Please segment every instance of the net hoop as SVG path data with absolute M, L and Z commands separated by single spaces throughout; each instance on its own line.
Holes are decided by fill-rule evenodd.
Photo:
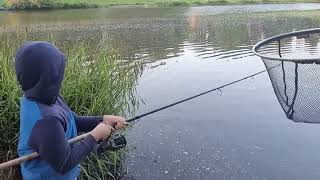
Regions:
M 260 57 L 265 66 L 269 76 L 274 92 L 287 118 L 295 122 L 314 123 L 320 123 L 320 90 L 319 92 L 320 78 L 320 28 L 315 28 L 287 33 L 271 37 L 260 42 L 253 47 L 254 54 Z
M 292 37 L 296 36 L 297 37 L 305 35 L 308 35 L 316 33 L 320 33 L 320 28 L 315 28 L 313 29 L 309 29 L 287 33 L 282 34 L 271 37 L 264 40 L 256 44 L 252 49 L 255 55 L 260 56 L 258 57 L 264 58 L 269 60 L 282 61 L 286 61 L 302 63 L 320 63 L 320 57 L 318 58 L 304 58 L 294 59 L 290 58 L 274 57 L 267 56 L 262 54 L 258 52 L 260 48 L 272 42 L 280 41 L 285 38 Z M 279 44 L 279 49 L 280 47 L 280 42 Z

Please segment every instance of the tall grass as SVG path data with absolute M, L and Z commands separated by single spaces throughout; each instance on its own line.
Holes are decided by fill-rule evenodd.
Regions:
M 14 75 L 13 66 L 12 54 L 14 50 L 7 39 L 1 42 L 0 57 L 0 119 L 0 157 L 2 157 L 2 160 L 7 160 L 16 157 L 16 147 L 18 135 L 19 127 L 19 97 L 21 92 L 16 83 L 16 80 Z M 11 169 L 2 175 L 1 179 L 5 179 L 3 175 L 7 175 L 11 178 L 16 173 L 16 169 Z
M 137 101 L 134 96 L 135 92 L 135 85 L 138 77 L 142 71 L 142 66 L 136 62 L 118 61 L 119 57 L 116 52 L 111 52 L 105 49 L 103 45 L 96 47 L 94 52 L 87 42 L 69 43 L 65 42 L 60 45 L 67 57 L 67 62 L 66 73 L 61 93 L 72 110 L 81 115 L 99 115 L 106 114 L 123 115 L 125 110 L 133 111 Z M 17 38 L 4 37 L 0 45 L 0 136 L 0 153 L 2 162 L 17 157 L 16 150 L 19 127 L 19 97 L 23 94 L 17 84 L 14 72 L 14 54 L 17 48 L 24 40 L 11 40 Z M 81 179 L 108 179 L 117 177 L 121 169 L 121 152 L 108 152 L 107 154 L 100 157 L 93 155 L 89 157 L 81 164 L 82 170 Z M 0 173 L 0 179 L 15 179 L 18 170 L 16 167 Z

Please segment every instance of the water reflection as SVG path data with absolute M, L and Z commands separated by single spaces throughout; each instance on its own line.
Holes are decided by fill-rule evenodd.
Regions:
M 211 88 L 230 82 L 257 72 L 265 68 L 260 60 L 250 52 L 252 45 L 267 37 L 295 30 L 316 27 L 320 24 L 320 11 L 286 11 L 304 9 L 305 5 L 257 5 L 253 6 L 233 6 L 166 8 L 120 8 L 110 9 L 12 13 L 8 14 L 0 11 L 0 38 L 8 38 L 15 39 L 20 36 L 29 40 L 36 38 L 46 40 L 53 38 L 56 44 L 69 43 L 75 45 L 82 39 L 94 49 L 103 43 L 108 50 L 118 53 L 121 60 L 142 61 L 149 64 L 140 78 L 137 88 L 139 95 L 144 102 L 138 111 L 142 113 Z M 129 176 L 133 176 L 137 179 L 281 179 L 306 179 L 306 176 L 317 180 L 320 176 L 318 166 L 320 159 L 318 155 L 319 143 L 319 128 L 312 126 L 293 125 L 288 123 L 274 95 L 269 79 L 265 74 L 229 87 L 198 99 L 150 116 L 134 125 L 128 135 L 129 149 L 125 162 Z M 308 8 L 318 8 L 318 4 L 310 4 Z M 284 46 L 282 52 L 292 51 Z M 290 45 L 291 40 L 281 42 Z M 274 10 L 287 10 L 276 12 L 268 12 Z M 270 46 L 269 51 L 274 52 Z M 14 20 L 8 20 L 8 16 Z
M 33 12 L 29 13 L 25 12 L 19 13 L 14 12 L 2 13 L 2 19 L 0 25 L 0 39 L 11 34 L 13 37 L 26 36 L 27 39 L 42 39 L 47 40 L 54 36 L 54 41 L 58 44 L 67 41 L 71 43 L 76 43 L 80 40 L 84 40 L 91 44 L 94 50 L 99 43 L 108 44 L 107 48 L 115 51 L 119 53 L 123 59 L 130 60 L 140 60 L 148 63 L 183 55 L 185 48 L 191 49 L 195 51 L 195 56 L 204 59 L 222 60 L 227 59 L 242 59 L 253 55 L 251 51 L 252 44 L 261 39 L 281 32 L 294 30 L 307 25 L 312 27 L 317 25 L 319 18 L 317 18 L 317 11 L 303 16 L 294 16 L 291 12 L 259 13 L 233 13 L 221 11 L 220 13 L 213 15 L 204 15 L 198 12 L 197 8 L 173 8 L 135 9 L 128 8 L 126 12 L 123 8 L 114 8 L 116 9 L 85 10 L 86 14 L 79 10 L 65 11 Z M 281 25 L 286 23 L 286 27 Z
M 268 56 L 280 58 L 280 56 L 285 58 L 292 59 L 292 61 L 279 61 L 271 60 L 267 58 L 262 58 L 265 64 L 269 74 L 276 96 L 288 119 L 298 122 L 316 123 L 320 123 L 320 109 L 319 111 L 320 102 L 318 98 L 320 94 L 319 87 L 320 80 L 319 76 L 320 72 L 319 59 L 320 43 L 320 37 L 319 32 L 299 37 L 295 36 L 287 38 L 281 40 L 280 50 L 278 50 L 278 42 L 273 42 L 266 46 L 263 47 L 258 51 Z M 319 60 L 312 61 L 301 61 L 301 59 L 306 59 L 309 58 L 314 58 Z

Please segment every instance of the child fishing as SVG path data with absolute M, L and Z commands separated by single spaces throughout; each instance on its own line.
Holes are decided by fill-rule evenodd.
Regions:
M 17 51 L 15 61 L 15 65 L 17 80 L 23 91 L 20 104 L 20 131 L 18 147 L 18 153 L 20 157 L 37 151 L 40 157 L 34 160 L 23 162 L 21 165 L 21 171 L 22 175 L 25 180 L 44 180 L 49 179 L 60 180 L 76 180 L 80 173 L 79 163 L 91 152 L 96 150 L 98 141 L 107 139 L 115 129 L 125 128 L 127 124 L 124 118 L 110 115 L 98 116 L 79 116 L 73 113 L 60 95 L 60 90 L 64 75 L 65 65 L 65 56 L 60 50 L 50 43 L 34 41 L 23 44 Z M 86 138 L 75 144 L 68 144 L 67 140 L 77 136 L 81 132 L 90 132 Z

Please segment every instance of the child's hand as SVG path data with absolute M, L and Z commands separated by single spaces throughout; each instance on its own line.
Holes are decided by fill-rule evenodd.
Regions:
M 103 118 L 103 122 L 104 124 L 112 126 L 116 128 L 117 129 L 121 129 L 127 127 L 128 123 L 126 122 L 125 118 L 117 116 L 109 115 L 104 115 Z
M 104 124 L 105 123 L 101 123 L 97 125 L 90 133 L 95 139 L 97 142 L 101 140 L 106 140 L 111 134 L 115 129 L 112 126 Z

